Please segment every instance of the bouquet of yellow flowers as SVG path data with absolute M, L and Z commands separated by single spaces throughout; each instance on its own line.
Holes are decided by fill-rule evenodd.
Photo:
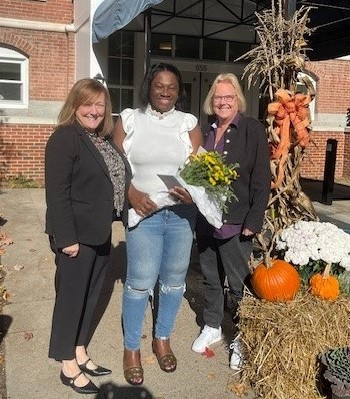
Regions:
M 237 168 L 239 167 L 239 163 L 224 164 L 224 156 L 215 151 L 209 151 L 190 155 L 189 161 L 181 171 L 180 175 L 185 182 L 190 185 L 203 187 L 211 199 L 218 205 L 221 210 L 226 211 L 226 201 L 238 200 L 232 188 L 232 182 L 238 178 Z

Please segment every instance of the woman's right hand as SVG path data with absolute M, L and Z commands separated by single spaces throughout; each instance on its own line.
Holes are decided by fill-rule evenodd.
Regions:
M 128 193 L 128 197 L 130 204 L 137 214 L 143 217 L 148 215 L 153 212 L 155 212 L 158 208 L 156 204 L 152 201 L 147 193 L 142 192 L 138 190 L 131 184 L 130 185 Z
M 79 251 L 79 243 L 77 243 L 70 246 L 63 248 L 62 247 L 62 252 L 70 257 L 76 257 L 78 255 Z

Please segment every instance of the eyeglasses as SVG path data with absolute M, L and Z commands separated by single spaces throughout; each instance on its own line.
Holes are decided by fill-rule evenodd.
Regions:
M 213 96 L 213 102 L 218 103 L 219 103 L 223 100 L 225 100 L 225 102 L 230 103 L 238 96 L 236 95 L 226 95 L 224 96 Z

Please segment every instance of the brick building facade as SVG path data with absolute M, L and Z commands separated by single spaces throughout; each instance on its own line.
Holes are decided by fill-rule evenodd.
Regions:
M 21 176 L 42 182 L 44 174 L 44 148 L 56 119 L 57 113 L 68 91 L 75 79 L 75 33 L 70 29 L 73 19 L 73 9 L 71 0 L 30 1 L 14 0 L 2 0 L 0 4 L 1 25 L 0 30 L 0 49 L 10 49 L 28 60 L 28 67 L 27 76 L 21 76 L 21 85 L 27 85 L 28 97 L 22 101 L 26 104 L 7 108 L 7 103 L 0 102 L 0 180 Z
M 28 65 L 28 70 L 22 70 L 21 85 L 27 85 L 27 98 L 20 99 L 21 105 L 17 107 L 0 100 L 0 181 L 20 176 L 43 183 L 44 175 L 44 152 L 45 144 L 55 123 L 57 115 L 69 89 L 75 80 L 83 76 L 94 76 L 89 69 L 82 66 L 77 69 L 77 63 L 84 64 L 84 57 L 75 54 L 84 54 L 85 49 L 92 46 L 85 29 L 87 21 L 74 11 L 87 0 L 8 0 L 2 0 L 0 4 L 0 61 L 4 60 L 3 55 L 10 54 L 18 67 Z M 312 139 L 314 143 L 307 148 L 307 155 L 302 166 L 302 177 L 322 179 L 327 139 L 332 138 L 338 140 L 336 178 L 350 177 L 350 128 L 346 128 L 346 113 L 350 105 L 350 58 L 326 61 L 308 62 L 306 68 L 315 81 L 317 93 L 314 106 Z M 1 75 L 0 77 L 0 95 L 1 93 Z M 78 42 L 81 48 L 78 52 Z
M 306 69 L 314 79 L 316 83 L 316 94 L 314 107 L 315 111 L 313 116 L 312 127 L 312 137 L 313 143 L 308 146 L 301 171 L 303 177 L 319 179 L 323 180 L 323 174 L 326 154 L 327 140 L 332 139 L 337 140 L 337 154 L 335 174 L 335 178 L 350 178 L 350 127 L 346 126 L 347 122 L 346 117 L 347 111 L 350 107 L 350 56 L 343 59 L 308 62 L 306 65 Z

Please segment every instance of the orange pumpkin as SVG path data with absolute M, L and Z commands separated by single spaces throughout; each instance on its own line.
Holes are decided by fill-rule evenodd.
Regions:
M 300 288 L 301 282 L 299 274 L 295 268 L 289 263 L 280 259 L 275 259 L 270 261 L 270 265 L 266 265 L 263 263 L 259 264 L 254 270 L 251 277 L 251 281 L 254 292 L 260 299 L 264 299 L 271 302 L 286 301 L 293 300 Z
M 336 277 L 329 274 L 331 266 L 331 264 L 327 264 L 323 274 L 319 273 L 315 274 L 310 278 L 310 282 L 311 292 L 313 295 L 322 299 L 333 300 L 337 299 L 340 293 L 340 285 L 339 281 Z

